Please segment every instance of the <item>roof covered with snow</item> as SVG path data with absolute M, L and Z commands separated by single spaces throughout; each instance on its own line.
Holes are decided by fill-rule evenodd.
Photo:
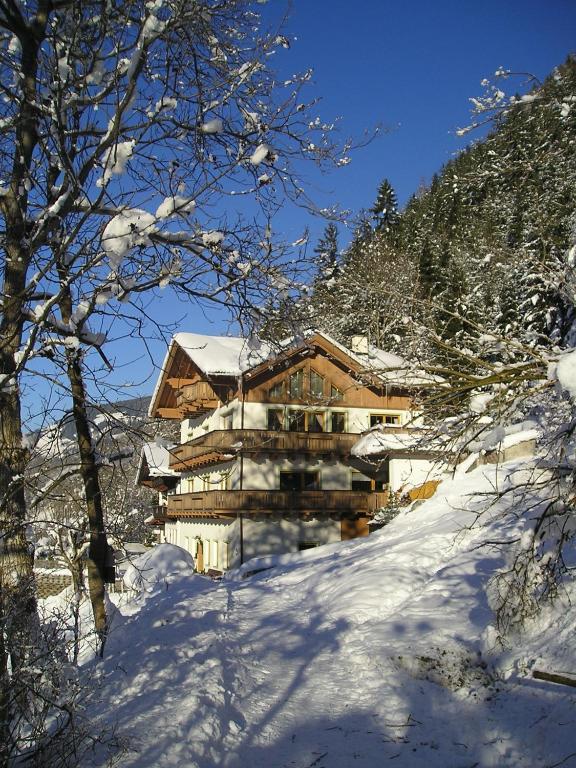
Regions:
M 149 478 L 160 477 L 178 476 L 178 474 L 169 468 L 170 452 L 171 445 L 165 443 L 160 440 L 146 443 L 142 446 L 140 459 L 137 476 L 139 481 L 144 477 Z
M 323 331 L 309 330 L 300 335 L 289 337 L 276 344 L 261 341 L 257 337 L 215 336 L 186 332 L 180 332 L 174 335 L 164 361 L 151 401 L 149 415 L 154 416 L 161 400 L 166 396 L 165 382 L 169 377 L 184 378 L 182 363 L 175 365 L 178 354 L 183 354 L 193 369 L 209 379 L 236 378 L 243 374 L 254 374 L 261 366 L 287 357 L 314 342 L 329 347 L 345 356 L 360 374 L 365 374 L 387 384 L 410 387 L 418 386 L 430 382 L 431 378 L 411 368 L 408 362 L 399 356 L 380 349 L 366 342 L 362 347 L 362 351 L 353 351 Z
M 210 376 L 238 376 L 244 371 L 255 365 L 259 364 L 269 357 L 271 350 L 270 346 L 255 339 L 238 337 L 211 336 L 185 332 L 179 332 L 173 337 L 173 341 L 185 352 L 201 371 Z
M 422 435 L 413 433 L 401 433 L 391 432 L 389 427 L 385 432 L 382 425 L 378 424 L 360 438 L 351 449 L 351 454 L 357 457 L 364 458 L 382 455 L 391 451 L 404 451 L 416 448 L 422 442 Z

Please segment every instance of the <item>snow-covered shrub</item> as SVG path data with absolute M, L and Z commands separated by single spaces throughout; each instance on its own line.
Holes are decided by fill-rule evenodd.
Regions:
M 182 578 L 194 578 L 194 557 L 185 550 L 175 545 L 165 543 L 156 546 L 133 560 L 124 574 L 124 583 L 127 588 L 140 592 L 144 591 L 149 592 L 159 585 L 165 585 L 166 587 Z
M 457 647 L 449 648 L 432 647 L 427 655 L 419 654 L 411 656 L 404 654 L 393 657 L 392 662 L 397 668 L 405 671 L 412 677 L 429 681 L 453 691 L 461 691 L 468 688 L 468 694 L 475 697 L 480 695 L 483 699 L 498 690 L 499 674 L 484 659 L 480 651 L 475 654 L 464 648 Z
M 372 527 L 377 528 L 383 527 L 392 521 L 402 510 L 399 494 L 392 491 L 390 491 L 387 504 L 376 511 L 372 523 Z

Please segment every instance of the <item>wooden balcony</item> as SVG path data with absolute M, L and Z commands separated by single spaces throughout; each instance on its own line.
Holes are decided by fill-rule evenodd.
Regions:
M 177 391 L 176 400 L 177 406 L 183 415 L 190 414 L 199 414 L 217 408 L 221 399 L 212 386 L 208 381 L 197 381 L 183 385 Z
M 167 518 L 194 517 L 227 517 L 234 516 L 238 513 L 271 515 L 291 513 L 308 516 L 320 513 L 339 517 L 370 516 L 387 503 L 388 496 L 386 492 L 376 493 L 342 490 L 335 491 L 309 490 L 302 491 L 258 490 L 239 490 L 235 491 L 210 491 L 168 496 Z
M 343 458 L 347 457 L 354 443 L 358 441 L 360 435 L 355 433 L 323 433 L 253 430 L 215 430 L 172 449 L 169 467 L 175 471 L 189 471 L 225 460 L 239 452 L 245 455 L 263 453 L 267 454 L 288 453 L 299 455 L 322 455 L 326 457 Z

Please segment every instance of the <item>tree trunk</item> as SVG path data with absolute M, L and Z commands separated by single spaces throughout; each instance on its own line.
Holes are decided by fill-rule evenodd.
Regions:
M 18 741 L 18 730 L 9 728 L 16 709 L 28 706 L 22 699 L 29 696 L 25 671 L 25 661 L 32 656 L 40 640 L 33 569 L 33 552 L 26 539 L 26 505 L 24 491 L 24 474 L 27 462 L 27 453 L 23 448 L 20 396 L 16 374 L 16 356 L 21 346 L 26 300 L 26 280 L 32 256 L 27 233 L 28 198 L 27 183 L 34 153 L 38 140 L 37 78 L 38 52 L 46 31 L 48 16 L 47 5 L 41 4 L 30 25 L 20 24 L 18 38 L 21 45 L 19 113 L 15 122 L 15 141 L 9 190 L 0 197 L 0 211 L 4 220 L 3 248 L 5 255 L 0 323 L 0 484 L 0 634 L 3 638 L 0 647 L 0 764 L 5 766 Z M 22 20 L 17 10 L 12 18 Z M 19 713 L 26 716 L 26 708 Z
M 33 569 L 33 553 L 26 537 L 26 511 L 23 478 L 26 462 L 26 453 L 22 448 L 22 437 L 19 412 L 20 405 L 18 392 L 5 393 L 0 397 L 1 413 L 0 464 L 0 532 L 2 537 L 0 541 L 0 635 L 2 639 L 0 646 L 0 746 L 0 765 L 5 765 L 14 750 L 18 732 L 10 727 L 14 717 L 26 717 L 29 695 L 29 682 L 26 668 L 28 659 L 33 656 L 39 642 L 39 633 Z
M 105 571 L 108 546 L 104 524 L 104 519 L 98 467 L 87 414 L 86 396 L 79 354 L 76 350 L 67 350 L 67 371 L 70 383 L 73 403 L 73 414 L 77 436 L 77 441 L 80 457 L 80 473 L 84 487 L 86 510 L 90 536 L 87 566 L 89 593 L 93 611 L 96 632 L 100 640 L 100 655 L 103 655 L 108 626 L 105 604 Z

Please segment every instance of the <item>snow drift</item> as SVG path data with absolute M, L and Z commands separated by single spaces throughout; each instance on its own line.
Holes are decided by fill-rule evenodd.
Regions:
M 565 609 L 576 596 L 573 581 L 567 580 L 556 605 L 528 621 L 523 634 L 501 638 L 494 621 L 501 597 L 497 582 L 520 548 L 531 546 L 530 519 L 545 501 L 545 492 L 529 488 L 537 466 L 524 463 L 483 467 L 445 479 L 434 498 L 406 513 L 369 538 L 321 548 L 284 559 L 251 578 L 213 583 L 198 576 L 157 584 L 146 600 L 119 606 L 125 618 L 120 631 L 109 639 L 108 658 L 99 668 L 99 688 L 90 693 L 88 705 L 100 725 L 107 722 L 125 747 L 118 765 L 136 767 L 253 768 L 343 768 L 392 764 L 406 768 L 442 768 L 464 766 L 531 768 L 568 764 L 574 759 L 576 714 L 574 689 L 533 680 L 533 669 L 576 671 L 573 612 Z M 87 765 L 104 766 L 110 756 L 102 745 Z M 521 513 L 529 492 L 530 517 Z

